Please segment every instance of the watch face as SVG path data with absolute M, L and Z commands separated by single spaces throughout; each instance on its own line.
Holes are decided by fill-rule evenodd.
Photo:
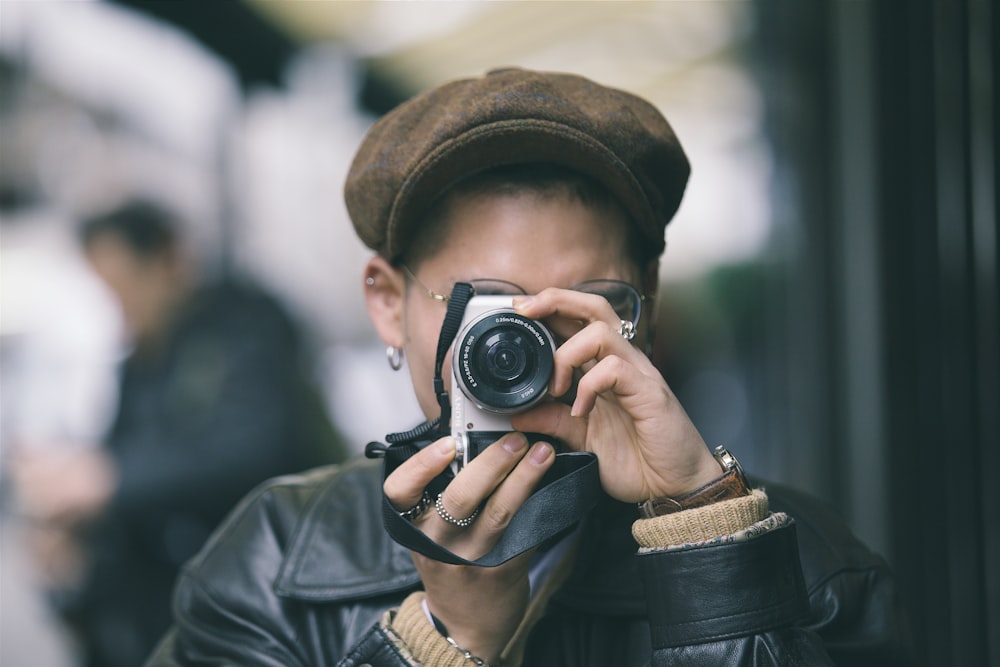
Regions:
M 720 445 L 715 448 L 713 454 L 719 462 L 725 473 L 732 471 L 739 483 L 743 488 L 743 493 L 749 495 L 751 490 L 743 469 L 739 462 L 725 447 Z
M 715 448 L 713 454 L 720 463 L 724 471 L 728 472 L 730 470 L 736 469 L 742 475 L 743 471 L 741 466 L 738 461 L 724 446 L 720 445 Z

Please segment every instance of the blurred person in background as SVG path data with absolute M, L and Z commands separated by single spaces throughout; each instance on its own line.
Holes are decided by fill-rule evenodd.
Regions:
M 82 222 L 80 236 L 87 259 L 119 303 L 131 349 L 121 368 L 117 412 L 101 447 L 23 448 L 10 463 L 20 511 L 34 523 L 32 545 L 58 611 L 78 639 L 87 667 L 114 667 L 139 665 L 169 624 L 171 590 L 180 566 L 193 555 L 227 511 L 255 485 L 269 477 L 343 459 L 347 455 L 306 369 L 306 343 L 290 316 L 275 299 L 256 287 L 233 279 L 202 285 L 181 239 L 179 220 L 167 209 L 149 201 L 136 200 Z

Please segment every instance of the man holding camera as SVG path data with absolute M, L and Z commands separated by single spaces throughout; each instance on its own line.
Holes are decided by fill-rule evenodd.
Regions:
M 347 204 L 358 235 L 376 252 L 364 271 L 368 311 L 394 368 L 406 367 L 427 423 L 368 451 L 385 457 L 385 467 L 364 462 L 277 481 L 240 508 L 188 568 L 177 589 L 175 627 L 152 660 L 153 665 L 459 665 L 905 664 L 905 642 L 889 569 L 816 502 L 778 487 L 755 489 L 726 448 L 709 449 L 651 360 L 653 308 L 665 226 L 678 208 L 690 169 L 667 120 L 643 99 L 570 75 L 510 69 L 441 86 L 402 105 L 375 124 L 356 155 L 346 186 Z

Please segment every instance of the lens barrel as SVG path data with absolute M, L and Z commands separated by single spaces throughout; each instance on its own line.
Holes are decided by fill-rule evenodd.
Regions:
M 552 335 L 540 322 L 523 317 L 508 308 L 486 312 L 470 321 L 459 334 L 453 357 L 454 373 L 464 393 L 482 409 L 503 414 L 519 412 L 532 406 L 545 395 L 552 376 L 554 365 Z

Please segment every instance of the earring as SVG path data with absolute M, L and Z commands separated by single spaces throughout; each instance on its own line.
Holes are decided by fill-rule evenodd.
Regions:
M 404 355 L 402 349 L 397 347 L 389 346 L 386 349 L 386 357 L 390 367 L 395 371 L 399 371 L 403 364 Z

